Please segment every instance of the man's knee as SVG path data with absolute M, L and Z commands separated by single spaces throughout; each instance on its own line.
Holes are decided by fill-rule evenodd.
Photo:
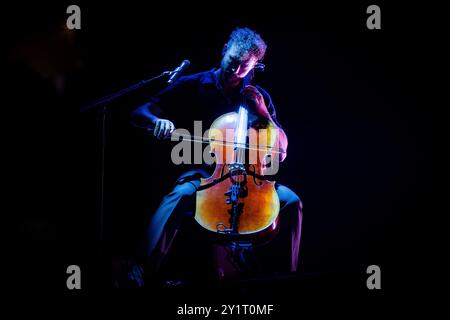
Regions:
M 171 192 L 164 197 L 164 201 L 178 201 L 191 197 L 196 191 L 198 186 L 196 185 L 195 181 L 189 181 L 191 182 L 186 182 L 178 184 L 171 190 Z
M 279 197 L 281 208 L 282 209 L 286 207 L 297 207 L 301 210 L 303 206 L 302 202 L 299 196 L 293 191 L 287 187 L 282 185 L 277 185 L 277 192 Z
M 205 176 L 206 172 L 205 174 L 202 170 L 192 170 L 185 173 L 178 178 L 176 182 L 176 186 L 172 190 L 165 198 L 165 200 L 169 200 L 173 199 L 178 200 L 182 198 L 188 198 L 192 196 L 197 190 L 200 184 L 200 178 Z

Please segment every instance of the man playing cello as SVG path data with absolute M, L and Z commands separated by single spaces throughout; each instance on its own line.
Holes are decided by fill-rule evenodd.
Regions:
M 267 46 L 259 34 L 247 28 L 238 28 L 232 32 L 228 41 L 223 50 L 220 68 L 183 77 L 134 111 L 132 115 L 133 122 L 136 126 L 153 129 L 154 136 L 159 139 L 169 137 L 176 128 L 191 128 L 195 120 L 203 120 L 203 126 L 209 128 L 216 118 L 228 112 L 235 112 L 237 106 L 243 97 L 253 102 L 252 113 L 263 119 L 270 121 L 278 130 L 278 146 L 285 151 L 287 147 L 287 137 L 277 119 L 275 109 L 269 94 L 259 86 L 245 85 L 243 80 L 264 57 Z M 268 242 L 259 246 L 233 244 L 227 245 L 210 244 L 209 255 L 210 277 L 219 279 L 242 274 L 255 274 L 259 272 L 292 272 L 297 270 L 298 264 L 302 219 L 302 204 L 299 197 L 287 187 L 275 182 L 274 186 L 279 199 L 278 233 Z M 194 205 L 196 193 L 201 183 L 201 178 L 206 178 L 210 175 L 201 167 L 194 167 L 179 178 L 173 190 L 165 196 L 150 221 L 147 234 L 147 258 L 146 272 L 153 274 L 162 272 L 166 257 L 185 222 L 194 220 Z M 177 108 L 189 108 L 190 117 L 180 117 Z M 281 152 L 279 160 L 284 161 L 287 152 Z

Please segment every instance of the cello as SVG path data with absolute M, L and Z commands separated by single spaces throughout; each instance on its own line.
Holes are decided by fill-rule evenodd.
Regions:
M 242 98 L 237 112 L 233 112 L 222 115 L 213 122 L 209 130 L 208 136 L 210 151 L 215 159 L 215 170 L 209 178 L 202 178 L 196 194 L 195 221 L 205 229 L 220 235 L 224 239 L 254 239 L 271 237 L 276 233 L 280 203 L 275 187 L 275 182 L 267 179 L 267 175 L 280 153 L 285 153 L 279 146 L 279 133 L 277 127 L 271 120 L 265 119 L 251 112 L 248 101 Z M 243 88 L 250 83 L 253 76 L 253 70 L 243 79 Z

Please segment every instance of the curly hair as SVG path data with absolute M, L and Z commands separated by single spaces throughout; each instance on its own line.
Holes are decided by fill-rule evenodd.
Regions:
M 265 42 L 258 33 L 248 28 L 236 28 L 231 34 L 226 47 L 231 47 L 233 44 L 238 49 L 239 53 L 244 54 L 250 53 L 256 56 L 258 60 L 262 60 L 265 54 L 267 47 Z

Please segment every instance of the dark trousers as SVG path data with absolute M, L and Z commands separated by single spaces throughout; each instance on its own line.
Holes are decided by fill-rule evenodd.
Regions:
M 245 246 L 241 247 L 235 243 L 228 245 L 213 243 L 208 243 L 204 240 L 199 241 L 202 248 L 209 247 L 198 256 L 209 255 L 211 272 L 218 278 L 237 275 L 250 266 L 255 270 L 273 272 L 289 272 L 297 270 L 298 264 L 302 219 L 302 204 L 299 197 L 290 189 L 280 184 L 276 183 L 275 187 L 280 201 L 279 226 L 278 232 L 275 237 L 263 245 L 252 247 Z M 151 218 L 147 232 L 147 265 L 150 273 L 158 273 L 159 270 L 181 230 L 181 226 L 187 221 L 192 225 L 193 220 L 195 225 L 194 214 L 195 193 L 200 184 L 200 178 L 209 176 L 204 170 L 195 169 L 187 172 L 177 179 L 176 185 L 171 192 L 164 197 L 159 207 Z M 193 244 L 187 245 L 187 243 L 199 237 L 186 235 L 182 241 L 184 245 L 184 260 L 178 268 L 184 268 L 186 264 L 195 264 L 194 258 L 200 249 L 198 245 Z M 186 255 L 186 251 L 191 251 L 192 255 Z

